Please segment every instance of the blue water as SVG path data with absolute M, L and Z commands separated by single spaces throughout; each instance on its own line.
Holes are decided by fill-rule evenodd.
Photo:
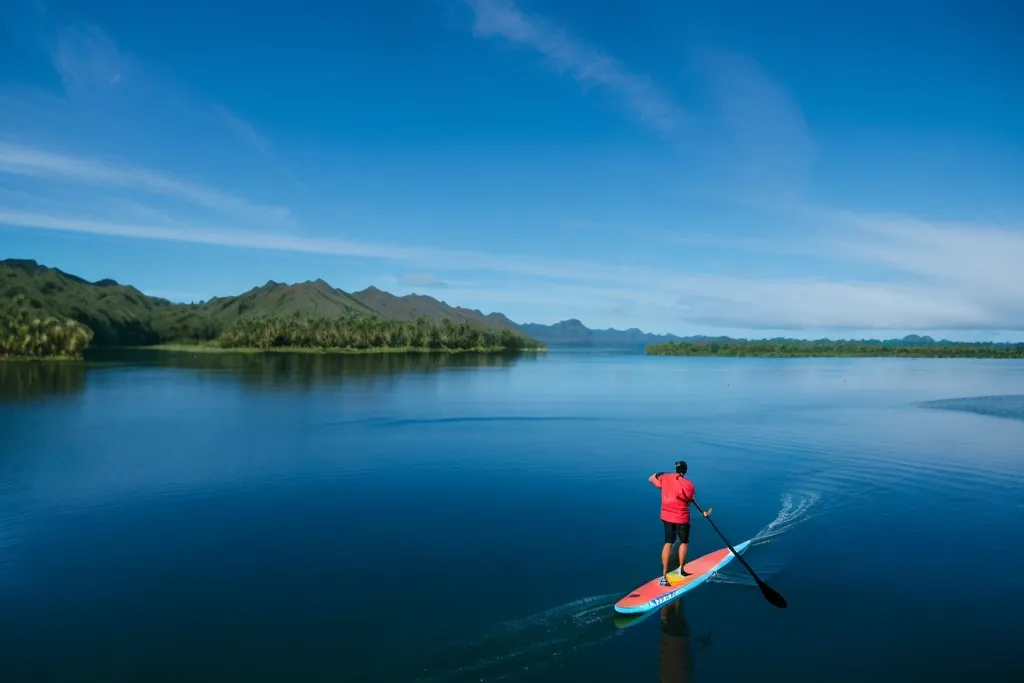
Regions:
M 0 363 L 0 681 L 68 681 L 524 681 L 1022 681 L 1024 665 L 1024 362 L 1000 360 L 650 358 L 622 353 L 553 351 L 539 358 L 234 356 L 152 353 L 94 358 L 85 364 Z M 657 492 L 646 479 L 687 459 L 699 500 L 732 543 L 757 538 L 745 558 L 790 604 L 786 611 L 768 605 L 738 562 L 665 613 L 627 627 L 614 619 L 613 601 L 660 571 L 661 530 Z M 722 546 L 707 521 L 694 517 L 690 558 Z

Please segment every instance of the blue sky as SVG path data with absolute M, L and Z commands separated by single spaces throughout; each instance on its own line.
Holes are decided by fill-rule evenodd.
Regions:
M 90 279 L 110 277 L 176 301 L 239 293 L 270 279 L 289 282 L 321 278 L 349 292 L 372 284 L 395 293 L 419 292 L 523 322 L 551 323 L 574 316 L 592 327 L 636 327 L 653 332 L 852 337 L 927 333 L 961 339 L 1024 339 L 1024 46 L 1018 38 L 1024 10 L 1014 2 L 752 2 L 680 3 L 646 0 L 435 0 L 363 2 L 92 1 L 88 3 L 12 0 L 0 7 L 0 257 L 31 258 Z

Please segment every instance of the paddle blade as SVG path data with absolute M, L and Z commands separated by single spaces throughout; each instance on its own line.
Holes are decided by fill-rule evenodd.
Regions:
M 787 607 L 787 602 L 783 596 L 759 579 L 758 578 L 757 583 L 759 588 L 767 601 L 777 608 L 784 609 Z

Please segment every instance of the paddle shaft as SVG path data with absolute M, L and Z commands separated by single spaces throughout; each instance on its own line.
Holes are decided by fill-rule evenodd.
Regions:
M 711 518 L 705 515 L 703 510 L 695 500 L 692 500 L 694 505 L 708 521 L 719 536 L 736 558 L 746 569 L 755 580 L 762 593 L 768 601 L 777 607 L 781 608 L 785 608 L 787 604 L 783 596 L 763 582 L 749 565 L 725 537 Z

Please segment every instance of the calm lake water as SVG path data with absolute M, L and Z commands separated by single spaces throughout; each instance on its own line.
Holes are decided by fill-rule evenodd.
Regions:
M 243 356 L 149 353 L 95 358 L 86 364 L 0 363 L 0 680 L 21 681 L 183 682 L 568 681 L 1022 681 L 1024 672 L 1024 362 L 981 360 L 650 358 L 635 354 L 553 351 L 541 357 Z M 732 543 L 758 537 L 745 559 L 790 602 L 786 611 L 768 605 L 739 564 L 690 594 L 675 612 L 626 626 L 614 616 L 614 600 L 660 572 L 659 493 L 645 480 L 685 458 L 700 501 Z M 722 547 L 710 524 L 695 515 L 690 558 Z

